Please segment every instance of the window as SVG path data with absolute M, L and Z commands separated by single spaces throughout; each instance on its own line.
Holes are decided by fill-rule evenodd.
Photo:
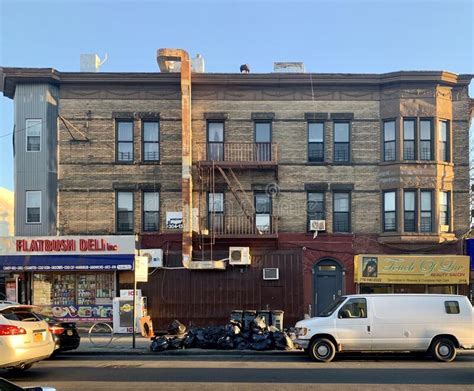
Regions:
M 271 161 L 271 122 L 255 122 L 255 132 L 256 154 L 256 161 Z
M 220 161 L 224 160 L 224 122 L 213 122 L 209 121 L 207 124 L 207 131 L 208 153 L 208 160 L 213 161 Z
M 215 232 L 223 232 L 224 228 L 224 193 L 208 193 L 208 227 Z
M 350 163 L 350 139 L 349 122 L 334 122 L 334 163 Z
M 144 120 L 142 123 L 143 145 L 143 151 L 142 149 L 143 157 L 143 161 L 148 162 L 156 162 L 160 160 L 160 155 L 159 132 L 159 121 L 148 121 Z M 133 141 L 132 143 L 132 149 L 133 147 Z
M 269 232 L 271 227 L 271 213 L 272 207 L 270 195 L 263 193 L 255 193 L 255 206 L 256 216 L 255 220 L 256 224 L 256 229 L 261 232 Z
M 450 160 L 449 134 L 449 122 L 445 120 L 441 120 L 443 121 L 439 121 L 439 160 L 443 161 L 444 162 L 449 162 Z
M 334 232 L 350 232 L 350 194 L 346 192 L 334 193 L 333 196 L 333 218 Z
M 143 219 L 142 217 L 143 224 L 143 231 L 148 232 L 158 231 L 160 219 L 159 218 L 159 192 L 149 191 L 143 192 Z
M 117 161 L 122 162 L 133 162 L 134 156 L 134 152 L 133 151 L 134 147 L 133 138 L 133 120 L 118 120 L 117 123 Z
M 433 160 L 432 145 L 432 121 L 424 119 L 420 121 L 420 160 Z
M 26 150 L 32 152 L 36 152 L 41 150 L 41 139 L 42 123 L 41 119 L 26 119 Z
M 404 142 L 403 146 L 404 160 L 416 160 L 416 146 L 415 142 L 416 136 L 416 129 L 415 131 L 416 121 L 413 119 L 405 119 L 403 122 L 403 132 Z
M 460 309 L 459 304 L 457 301 L 445 301 L 445 310 L 447 314 L 458 314 L 460 313 Z
M 310 229 L 310 220 L 325 220 L 325 215 L 324 210 L 325 212 L 324 199 L 324 192 L 308 192 L 307 197 L 307 205 L 308 227 L 308 232 Z
M 396 140 L 395 121 L 391 120 L 392 121 L 385 121 L 384 124 L 383 140 L 384 142 L 383 149 L 384 147 L 384 161 L 396 161 Z
M 133 232 L 134 225 L 133 206 L 133 192 L 117 192 L 117 232 Z
M 387 191 L 383 193 L 384 197 L 383 203 L 384 213 L 383 224 L 385 232 L 390 232 L 397 231 L 396 210 L 396 191 Z
M 26 191 L 26 223 L 41 223 L 41 191 Z
M 449 226 L 450 222 L 450 192 L 440 192 L 440 224 Z
M 367 306 L 366 299 L 360 298 L 355 299 L 351 299 L 347 301 L 339 311 L 338 318 L 350 319 L 351 318 L 367 318 Z
M 416 232 L 416 191 L 406 190 L 404 193 L 404 232 Z
M 432 232 L 432 191 L 421 191 L 420 194 L 421 194 L 420 225 L 420 232 Z
M 312 123 L 308 123 L 308 162 L 316 162 L 320 163 L 324 162 L 324 122 L 316 122 Z

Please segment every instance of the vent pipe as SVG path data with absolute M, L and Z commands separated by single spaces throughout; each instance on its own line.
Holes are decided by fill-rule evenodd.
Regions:
M 193 249 L 192 242 L 192 154 L 191 150 L 192 142 L 191 119 L 191 67 L 188 53 L 185 50 L 177 49 L 164 48 L 157 51 L 157 61 L 162 72 L 170 72 L 176 61 L 181 62 L 181 89 L 182 111 L 182 184 L 182 259 L 183 267 L 190 268 L 190 263 L 192 259 L 192 253 Z

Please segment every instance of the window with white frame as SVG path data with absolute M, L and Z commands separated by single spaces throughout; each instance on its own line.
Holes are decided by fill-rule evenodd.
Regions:
M 333 195 L 333 232 L 350 232 L 351 228 L 350 223 L 350 192 L 334 192 Z
M 134 148 L 133 125 L 133 120 L 117 120 L 117 162 L 132 163 L 134 159 Z
M 405 190 L 404 193 L 404 232 L 414 232 L 417 230 L 416 217 L 416 190 Z
M 220 192 L 221 193 L 214 193 L 210 192 L 212 193 L 208 193 L 208 227 L 216 233 L 223 232 L 224 222 L 224 193 Z
M 416 119 L 403 119 L 403 150 L 404 160 L 416 160 L 417 156 L 416 151 Z
M 41 141 L 42 123 L 41 119 L 26 119 L 26 151 L 31 152 L 37 152 L 41 150 Z
M 384 161 L 396 161 L 396 138 L 395 123 L 394 119 L 389 121 L 384 121 L 383 140 L 383 153 Z
M 41 191 L 26 191 L 26 223 L 41 223 Z
M 324 163 L 324 122 L 309 122 L 308 125 L 308 162 Z
M 134 227 L 133 204 L 133 192 L 119 191 L 117 194 L 117 232 L 126 232 L 130 233 L 133 232 Z
M 324 197 L 325 193 L 322 192 L 311 191 L 307 193 L 307 220 L 308 218 L 307 226 L 308 224 L 307 230 L 310 231 L 310 224 L 311 220 L 325 220 L 325 212 Z
M 383 203 L 384 213 L 383 220 L 384 232 L 392 232 L 397 231 L 396 210 L 396 191 L 385 191 L 383 194 L 384 198 Z
M 160 155 L 159 132 L 159 121 L 144 120 L 142 123 L 143 133 L 143 161 L 148 162 L 156 162 L 160 160 Z
M 424 190 L 420 192 L 420 232 L 432 232 L 432 191 L 426 191 Z
M 433 145 L 432 128 L 432 120 L 428 119 L 421 119 L 420 122 L 420 160 L 433 160 L 433 150 L 432 143 Z
M 440 122 L 439 120 L 439 160 L 445 162 L 449 162 L 450 160 L 449 132 L 449 122 L 445 120 L 441 120 Z
M 350 126 L 349 122 L 334 122 L 334 163 L 350 163 Z
M 148 232 L 159 231 L 159 203 L 160 197 L 159 192 L 151 191 L 144 191 L 143 194 L 143 215 L 142 219 L 143 227 L 143 231 Z
M 443 191 L 441 192 L 440 193 L 440 224 L 443 225 L 449 226 L 450 222 L 450 192 Z

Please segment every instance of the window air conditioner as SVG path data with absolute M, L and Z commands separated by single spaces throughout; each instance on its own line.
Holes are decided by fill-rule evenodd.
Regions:
M 229 265 L 237 265 L 235 266 L 249 265 L 251 264 L 250 251 L 249 247 L 229 247 Z
M 158 268 L 163 267 L 163 250 L 161 249 L 143 249 L 141 250 L 140 251 L 140 256 L 147 256 L 149 260 L 148 265 L 149 268 Z
M 279 280 L 279 268 L 264 268 L 263 271 L 263 280 Z
M 450 229 L 449 225 L 440 225 L 440 231 L 443 232 L 449 232 L 449 227 Z
M 325 225 L 326 220 L 310 220 L 310 231 L 324 231 L 326 230 Z

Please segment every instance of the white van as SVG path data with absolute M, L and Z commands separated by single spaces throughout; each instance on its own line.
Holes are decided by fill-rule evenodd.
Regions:
M 467 297 L 458 295 L 412 294 L 369 294 L 342 296 L 317 317 L 300 321 L 296 324 L 297 334 L 296 342 L 306 350 L 314 361 L 330 362 L 338 351 L 375 351 L 379 352 L 396 351 L 429 352 L 437 360 L 449 362 L 455 358 L 457 349 L 474 349 L 474 321 L 473 308 Z

